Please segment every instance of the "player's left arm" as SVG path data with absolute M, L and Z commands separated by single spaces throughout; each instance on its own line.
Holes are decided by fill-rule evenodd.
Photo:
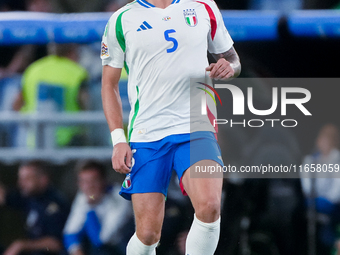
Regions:
M 210 78 L 212 78 L 218 80 L 224 80 L 238 77 L 241 71 L 241 65 L 239 57 L 234 47 L 231 47 L 229 50 L 223 53 L 217 54 L 212 54 L 215 59 L 218 62 L 210 64 L 206 69 L 206 71 L 210 71 Z

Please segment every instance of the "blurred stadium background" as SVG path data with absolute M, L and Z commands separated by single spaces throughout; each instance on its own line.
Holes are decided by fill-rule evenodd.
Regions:
M 0 0 L 0 182 L 9 187 L 15 187 L 17 169 L 22 162 L 33 159 L 41 159 L 50 163 L 54 184 L 72 200 L 77 190 L 76 175 L 73 170 L 77 161 L 85 159 L 94 159 L 104 162 L 109 170 L 112 150 L 109 133 L 102 110 L 100 92 L 101 67 L 100 54 L 100 41 L 106 24 L 113 11 L 125 4 L 124 0 L 81 1 L 77 0 Z M 340 38 L 340 2 L 335 0 L 220 0 L 217 3 L 222 11 L 225 24 L 235 42 L 235 47 L 240 56 L 242 67 L 242 77 L 279 78 L 339 78 Z M 304 205 L 302 188 L 299 180 L 241 180 L 237 179 L 226 180 L 223 213 L 226 217 L 222 225 L 222 239 L 216 254 L 298 254 L 323 255 L 328 253 L 313 253 L 308 242 L 307 209 Z M 77 44 L 77 62 L 87 70 L 88 76 L 86 89 L 88 93 L 86 111 L 70 112 L 47 112 L 25 113 L 13 110 L 13 105 L 22 85 L 22 75 L 30 63 L 47 55 L 47 44 Z M 285 144 L 289 154 L 297 164 L 301 163 L 304 156 L 313 152 L 315 141 L 322 126 L 331 123 L 340 128 L 340 119 L 338 113 L 340 88 L 334 87 L 329 93 L 321 85 L 312 89 L 312 95 L 317 95 L 309 105 L 311 112 L 316 113 L 311 122 L 305 123 L 288 132 L 280 130 L 257 132 L 246 129 L 220 130 L 222 136 L 227 136 L 228 145 L 221 145 L 225 161 L 238 165 L 258 156 L 258 149 L 267 141 L 276 140 L 280 145 Z M 8 208 L 0 208 L 0 246 L 6 247 L 13 239 L 24 236 L 22 222 L 16 220 L 18 215 Z M 82 129 L 81 143 L 58 146 L 54 136 L 56 125 L 76 125 Z M 127 123 L 129 107 L 126 89 L 127 77 L 121 78 L 120 89 L 123 103 L 124 119 Z M 169 249 L 163 249 L 159 254 L 181 254 L 179 246 L 180 240 L 169 242 Z M 123 177 L 110 170 L 110 181 L 121 184 Z M 22 134 L 25 128 L 29 128 L 31 133 Z M 21 142 L 31 138 L 31 143 Z M 248 202 L 242 204 L 243 197 Z M 278 153 L 284 154 L 280 147 Z M 333 109 L 325 112 L 321 109 Z M 29 57 L 24 55 L 30 51 Z

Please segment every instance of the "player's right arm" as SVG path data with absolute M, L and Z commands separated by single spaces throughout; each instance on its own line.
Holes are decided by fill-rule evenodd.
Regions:
M 122 24 L 123 24 L 122 20 L 123 14 L 127 9 L 122 8 L 112 15 L 106 27 L 102 38 L 101 53 L 101 57 L 103 66 L 102 83 L 102 99 L 104 111 L 111 133 L 112 140 L 114 147 L 112 157 L 112 165 L 115 170 L 120 173 L 126 173 L 130 172 L 132 152 L 128 144 L 127 145 L 123 128 L 122 107 L 118 84 L 120 79 L 121 71 L 124 66 L 125 56 L 125 41 Z
M 198 2 L 204 4 L 206 9 L 209 14 L 210 22 L 211 23 L 210 32 L 208 36 L 208 50 L 213 56 L 216 59 L 217 63 L 213 63 L 205 69 L 210 72 L 209 76 L 214 79 L 222 80 L 226 80 L 230 78 L 236 78 L 240 74 L 241 70 L 241 66 L 240 62 L 239 57 L 233 46 L 233 41 L 228 31 L 225 26 L 222 15 L 215 2 L 214 1 L 202 0 L 202 2 Z
M 103 65 L 102 84 L 102 100 L 104 112 L 111 133 L 119 134 L 123 129 L 123 125 L 122 106 L 121 99 L 119 93 L 119 87 L 118 85 L 121 73 L 121 68 L 115 68 L 108 65 Z M 112 157 L 112 166 L 115 171 L 126 174 L 130 172 L 132 154 L 129 145 L 123 141 L 113 145 L 114 147 Z

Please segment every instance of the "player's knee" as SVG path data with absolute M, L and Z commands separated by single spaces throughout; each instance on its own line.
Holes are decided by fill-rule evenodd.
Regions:
M 142 243 L 146 245 L 150 245 L 154 244 L 160 240 L 161 232 L 161 231 L 154 230 L 148 229 L 143 229 L 139 231 L 137 231 L 137 235 L 139 239 Z
M 220 207 L 221 207 L 219 199 L 210 199 L 200 202 L 196 207 L 198 208 L 195 208 L 196 217 L 202 221 L 208 223 L 216 221 L 219 218 L 220 214 Z

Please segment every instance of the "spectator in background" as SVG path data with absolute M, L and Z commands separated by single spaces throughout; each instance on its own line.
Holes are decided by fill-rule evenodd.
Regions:
M 111 186 L 108 185 L 104 166 L 94 161 L 88 161 L 79 167 L 78 174 L 78 183 L 79 191 L 73 203 L 64 231 L 64 243 L 70 255 L 94 254 L 93 255 L 125 254 L 124 250 L 130 236 L 134 231 L 134 225 L 131 204 L 120 197 L 118 193 L 121 187 Z M 86 247 L 86 238 L 88 241 L 88 250 Z
M 118 9 L 122 7 L 130 1 L 124 0 L 107 0 L 106 3 L 104 10 L 106 12 L 114 12 L 118 10 Z
M 44 163 L 39 161 L 31 161 L 20 166 L 18 173 L 18 191 L 9 192 L 2 186 L 0 186 L 0 205 L 6 205 L 15 208 L 24 212 L 26 216 L 26 221 L 27 239 L 23 240 L 15 240 L 5 251 L 2 255 L 17 255 L 23 253 L 31 255 L 59 254 L 63 249 L 61 240 L 62 234 L 62 230 L 68 214 L 68 206 L 66 201 L 51 185 L 47 169 Z
M 334 6 L 340 1 L 336 0 L 304 0 L 304 8 L 307 9 L 327 9 L 334 8 Z
M 114 11 L 118 9 L 131 1 L 129 0 L 95 0 L 97 1 L 89 0 L 58 0 L 60 1 L 53 0 L 55 1 L 54 5 L 56 6 L 56 10 L 59 12 L 101 12 L 105 9 L 107 9 L 107 6 L 112 5 L 111 9 Z
M 221 10 L 243 10 L 247 9 L 248 1 L 250 0 L 236 0 L 238 1 L 230 0 L 217 0 L 215 1 L 218 6 Z
M 22 83 L 22 90 L 17 97 L 13 105 L 13 110 L 29 113 L 39 112 L 40 113 L 63 112 L 76 112 L 86 108 L 88 97 L 86 89 L 87 71 L 76 62 L 77 58 L 77 47 L 73 44 L 50 44 L 49 49 L 50 55 L 38 60 L 28 67 L 23 76 Z M 75 145 L 80 145 L 83 141 L 80 127 L 73 126 L 71 127 L 58 127 L 55 134 L 55 142 L 58 146 Z M 33 147 L 37 146 L 35 143 L 35 139 L 28 129 L 18 135 L 18 141 L 24 141 L 27 146 Z M 26 138 L 21 138 L 23 133 Z
M 25 5 L 25 1 L 23 0 L 0 0 L 0 12 L 7 11 L 15 10 L 19 11 L 20 10 L 25 10 L 26 6 Z
M 46 45 L 25 45 L 21 46 L 17 45 L 4 45 L 0 47 L 0 111 L 5 111 L 12 110 L 12 105 L 14 100 L 20 89 L 21 74 L 32 62 L 39 59 L 47 55 L 47 49 Z M 0 12 L 13 11 L 51 12 L 53 8 L 50 0 L 0 0 Z M 13 123 L 0 126 L 0 146 L 7 146 L 11 147 L 16 145 L 15 138 L 16 137 L 17 125 Z
M 47 55 L 46 45 L 25 45 L 20 47 L 11 45 L 9 46 L 0 46 L 0 55 L 2 56 L 0 59 L 0 78 L 10 77 L 16 74 L 21 73 L 26 69 L 29 64 L 38 59 Z M 53 8 L 51 0 L 0 0 L 0 11 L 21 11 L 25 10 L 29 12 L 52 12 L 54 8 Z
M 315 201 L 315 208 L 311 208 L 316 211 L 317 231 L 316 242 L 317 254 L 330 254 L 335 242 L 336 236 L 336 223 L 339 216 L 340 196 L 340 183 L 339 172 L 333 171 L 334 172 L 322 173 L 318 172 L 314 177 L 315 179 L 308 178 L 310 173 L 303 173 L 301 180 L 303 191 L 308 202 L 309 208 L 313 204 L 312 201 Z M 340 162 L 339 139 L 340 139 L 339 130 L 334 124 L 327 124 L 321 128 L 316 140 L 316 152 L 305 157 L 303 161 L 303 167 L 307 167 L 311 169 L 313 163 L 316 169 L 318 165 L 322 167 L 325 163 L 329 170 L 331 165 L 335 169 L 336 165 L 339 166 Z

